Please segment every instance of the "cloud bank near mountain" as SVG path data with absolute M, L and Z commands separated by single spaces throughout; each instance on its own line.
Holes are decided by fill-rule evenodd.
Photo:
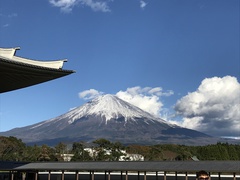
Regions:
M 183 118 L 179 124 L 185 127 L 190 128 L 204 132 L 210 134 L 218 136 L 240 136 L 240 85 L 236 77 L 226 76 L 222 78 L 219 77 L 207 78 L 203 80 L 198 88 L 195 92 L 192 92 L 178 100 L 175 106 L 175 110 L 177 114 L 182 116 Z
M 147 87 L 141 88 L 140 86 L 136 86 L 136 87 L 129 88 L 128 87 L 126 91 L 120 91 L 115 95 L 117 96 L 125 101 L 126 101 L 150 113 L 158 117 L 159 117 L 163 106 L 163 102 L 161 100 L 161 96 L 170 96 L 174 94 L 174 92 L 170 90 L 165 92 L 163 90 L 161 87 L 157 87 L 153 88 L 151 87 Z
M 174 94 L 175 93 L 171 90 L 165 91 L 160 87 L 153 87 L 155 88 L 149 87 L 145 87 L 143 88 L 139 86 L 128 88 L 126 89 L 128 90 L 122 91 L 122 90 L 116 93 L 115 95 L 121 99 L 134 105 L 158 117 L 159 117 L 161 111 L 163 106 L 161 99 L 162 96 L 170 96 Z M 86 100 L 92 99 L 100 95 L 104 94 L 104 93 L 94 89 L 88 89 L 90 90 L 86 90 L 79 93 L 79 97 Z
M 240 137 L 240 131 L 239 133 L 240 125 L 240 85 L 236 77 L 228 76 L 223 77 L 217 77 L 207 78 L 202 81 L 196 91 L 190 92 L 185 96 L 178 100 L 174 106 L 175 114 L 178 120 L 171 119 L 170 117 L 164 119 L 184 127 L 200 131 L 215 136 L 223 136 Z M 162 112 L 166 110 L 162 101 L 161 97 L 165 96 L 165 98 L 174 94 L 172 90 L 165 91 L 160 87 L 143 87 L 137 86 L 135 87 L 128 88 L 124 91 L 122 90 L 116 93 L 115 95 L 124 100 L 156 116 L 160 117 Z M 104 93 L 94 89 L 90 89 L 79 93 L 80 98 L 90 99 L 95 97 Z

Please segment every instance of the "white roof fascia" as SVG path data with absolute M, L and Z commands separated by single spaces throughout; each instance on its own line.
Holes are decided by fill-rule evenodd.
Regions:
M 51 61 L 45 61 L 33 60 L 16 56 L 15 57 L 16 50 L 19 50 L 20 48 L 21 47 L 17 47 L 15 48 L 0 48 L 0 56 L 7 58 L 7 60 L 10 60 L 27 64 L 43 67 L 57 69 L 62 69 L 64 61 L 65 62 L 67 62 L 67 59 Z

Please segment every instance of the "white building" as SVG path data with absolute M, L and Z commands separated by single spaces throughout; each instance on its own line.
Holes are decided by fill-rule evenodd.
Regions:
M 120 150 L 120 152 L 124 155 L 120 156 L 121 157 L 117 160 L 122 161 L 144 161 L 144 156 L 139 154 L 130 154 L 125 151 L 127 150 Z M 91 157 L 96 157 L 98 152 L 97 151 L 96 149 L 92 148 L 84 148 L 84 150 L 88 152 Z M 104 149 L 105 154 L 107 155 L 111 155 L 112 151 L 111 153 L 111 150 L 108 150 Z
M 64 161 L 71 161 L 71 160 L 74 155 L 75 154 L 61 154 L 60 156 L 62 157 Z

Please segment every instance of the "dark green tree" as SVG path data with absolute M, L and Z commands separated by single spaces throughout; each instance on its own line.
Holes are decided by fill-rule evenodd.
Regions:
M 49 147 L 46 145 L 42 145 L 40 154 L 38 156 L 37 160 L 40 161 L 50 161 L 51 160 L 50 156 L 51 156 L 49 151 Z
M 123 150 L 125 150 L 125 147 L 119 142 L 114 142 L 116 143 L 111 143 L 110 153 L 111 152 L 109 159 L 111 161 L 118 161 L 121 156 L 124 155 Z
M 71 160 L 72 161 L 91 161 L 92 159 L 92 158 L 87 151 L 84 150 L 84 146 L 83 143 L 78 143 L 74 142 L 72 146 L 72 152 L 74 155 Z
M 106 149 L 110 149 L 111 147 L 111 142 L 110 141 L 103 138 L 99 138 L 101 139 L 98 139 L 92 142 L 98 145 L 98 147 L 105 148 Z
M 41 152 L 41 147 L 36 145 L 32 145 L 34 146 L 27 146 L 25 150 L 25 154 L 26 154 L 24 161 L 26 161 L 33 162 L 38 161 L 38 157 Z
M 159 146 L 150 146 L 150 149 L 148 155 L 146 157 L 148 160 L 153 161 L 158 160 L 162 160 L 163 155 L 162 154 L 161 147 Z
M 234 145 L 229 145 L 228 144 L 227 149 L 229 156 L 229 160 L 238 160 L 239 159 L 238 156 L 237 150 Z
M 67 145 L 61 142 L 59 143 L 55 146 L 55 154 L 57 161 L 64 161 L 63 156 L 61 155 L 69 153 L 68 152 Z
M 23 161 L 24 154 L 26 146 L 25 143 L 23 143 L 21 139 L 17 139 L 16 137 L 9 136 L 11 137 L 5 137 L 1 136 L 0 139 L 0 159 L 4 160 L 17 161 Z

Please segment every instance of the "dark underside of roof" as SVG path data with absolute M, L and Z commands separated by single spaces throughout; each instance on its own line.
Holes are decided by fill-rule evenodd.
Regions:
M 41 83 L 48 81 L 68 75 L 74 72 L 75 71 L 70 70 L 66 70 L 49 68 L 42 67 L 23 63 L 7 60 L 0 58 L 0 93 L 2 93 L 23 88 Z

